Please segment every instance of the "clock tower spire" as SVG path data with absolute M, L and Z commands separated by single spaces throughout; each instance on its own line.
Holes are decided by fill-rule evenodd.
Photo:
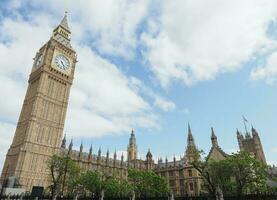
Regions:
M 30 191 L 33 186 L 49 186 L 49 172 L 46 164 L 52 155 L 59 153 L 62 141 L 65 118 L 68 104 L 70 89 L 73 82 L 76 60 L 76 53 L 70 43 L 70 39 L 71 32 L 68 25 L 67 18 L 67 12 L 60 23 L 53 31 L 53 34 L 48 42 L 41 47 L 36 54 L 30 76 L 28 82 L 28 87 L 12 143 L 7 153 L 6 158 L 2 172 L 0 182 L 5 182 L 7 178 L 12 176 L 16 178 L 21 186 Z

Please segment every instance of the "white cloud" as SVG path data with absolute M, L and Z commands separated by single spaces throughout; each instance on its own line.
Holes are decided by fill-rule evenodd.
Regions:
M 11 143 L 13 136 L 14 130 L 15 132 L 15 128 L 14 124 L 7 123 L 3 122 L 0 122 L 0 131 L 1 135 L 0 150 L 0 170 L 2 170 L 2 166 L 4 163 L 4 162 L 6 155 L 8 149 Z
M 155 32 L 144 33 L 141 37 L 146 46 L 145 57 L 150 63 L 151 69 L 157 78 L 164 87 L 168 87 L 173 81 L 180 81 L 188 85 L 201 81 L 214 79 L 218 74 L 235 70 L 241 67 L 243 63 L 248 61 L 255 53 L 276 47 L 276 43 L 268 38 L 266 32 L 269 24 L 276 15 L 277 1 L 255 1 L 251 0 L 243 1 L 238 0 L 232 1 L 219 1 L 221 0 L 210 1 L 190 0 L 186 1 L 178 0 L 176 1 L 163 1 L 163 4 L 160 18 L 155 18 L 154 20 L 159 28 L 158 33 L 154 28 Z
M 157 126 L 157 117 L 152 111 L 151 105 L 146 101 L 136 92 L 132 90 L 132 84 L 131 79 L 127 78 L 115 65 L 97 55 L 86 45 L 82 46 L 75 42 L 74 45 L 78 54 L 78 62 L 71 96 L 71 100 L 69 108 L 67 128 L 75 136 L 99 136 L 104 134 L 125 132 L 136 126 L 148 128 Z M 52 29 L 48 20 L 39 20 L 44 23 L 37 24 L 37 21 L 27 22 L 20 20 L 14 20 L 8 19 L 3 22 L 4 25 L 1 30 L 6 34 L 1 37 L 0 49 L 1 63 L 1 75 L 0 80 L 1 84 L 6 86 L 1 89 L 2 94 L 4 93 L 6 98 L 1 98 L 1 117 L 6 118 L 7 114 L 9 120 L 15 122 L 19 113 L 26 90 L 27 78 L 32 66 L 32 57 L 34 57 L 36 51 L 42 45 L 42 41 L 46 42 L 50 35 Z M 34 34 L 38 36 L 35 38 L 29 36 Z M 11 99 L 7 102 L 5 99 Z
M 277 153 L 277 147 L 275 147 L 275 149 L 274 147 L 272 151 L 275 153 Z
M 134 58 L 139 45 L 145 46 L 143 54 L 145 60 L 149 61 L 150 69 L 163 87 L 168 87 L 173 81 L 180 81 L 188 85 L 201 81 L 214 79 L 218 74 L 238 69 L 257 53 L 266 53 L 276 47 L 276 43 L 266 35 L 267 28 L 270 21 L 276 17 L 277 2 L 273 0 L 266 1 L 250 0 L 219 1 L 221 0 L 207 1 L 194 0 L 158 1 L 162 8 L 159 16 L 149 12 L 152 3 L 150 0 L 132 1 L 127 0 L 115 1 L 111 0 L 95 1 L 49 0 L 46 5 L 42 0 L 29 1 L 23 5 L 20 0 L 13 0 L 10 4 L 11 17 L 2 18 L 0 30 L 0 84 L 5 86 L 0 89 L 5 99 L 0 97 L 0 118 L 15 124 L 21 108 L 27 85 L 27 80 L 32 64 L 32 59 L 39 48 L 50 36 L 53 26 L 57 24 L 56 15 L 61 15 L 65 9 L 69 10 L 70 14 L 73 42 L 78 54 L 77 69 L 70 99 L 69 111 L 67 115 L 66 128 L 69 135 L 87 137 L 96 137 L 108 134 L 117 134 L 128 132 L 132 127 L 153 128 L 158 127 L 158 117 L 153 108 L 158 108 L 164 111 L 173 111 L 176 107 L 175 103 L 155 92 L 141 81 L 134 77 L 128 77 L 115 65 L 103 57 L 99 56 L 98 52 L 105 55 L 120 56 L 129 59 Z M 275 80 L 269 73 L 275 74 L 274 66 L 275 60 L 273 53 L 265 66 L 252 71 L 251 75 L 253 79 L 265 79 L 271 81 Z M 16 10 L 28 5 L 34 8 L 24 17 Z M 14 130 L 10 127 L 4 133 L 4 137 L 13 134 Z M 147 30 L 142 29 L 139 25 L 147 21 Z M 0 153 L 6 153 L 6 147 L 1 148 Z M 88 46 L 92 46 L 97 51 L 92 51 Z M 184 110 L 185 114 L 190 111 Z M 0 125 L 6 127 L 11 125 Z
M 155 105 L 159 107 L 163 110 L 165 111 L 169 111 L 175 109 L 175 104 L 172 102 L 166 100 L 162 98 L 159 98 L 159 97 L 155 99 Z
M 87 30 L 81 25 L 76 23 L 76 26 L 72 26 L 73 39 L 73 43 L 78 55 L 78 62 L 76 68 L 76 72 L 70 100 L 69 110 L 67 114 L 66 127 L 69 136 L 80 137 L 98 137 L 109 134 L 122 134 L 128 132 L 134 127 L 147 128 L 158 128 L 158 117 L 152 108 L 152 104 L 147 101 L 140 93 L 140 91 L 133 90 L 134 86 L 131 80 L 134 77 L 128 77 L 116 66 L 94 52 L 82 41 L 86 39 L 83 33 Z M 47 14 L 34 12 L 29 12 L 28 21 L 19 13 L 14 9 L 12 17 L 6 17 L 2 19 L 0 29 L 1 33 L 0 38 L 0 84 L 5 87 L 0 88 L 1 94 L 6 98 L 0 98 L 0 121 L 1 135 L 0 144 L 3 145 L 0 149 L 0 154 L 5 155 L 14 133 L 14 125 L 18 118 L 23 101 L 24 96 L 27 89 L 27 80 L 32 66 L 33 58 L 36 52 L 51 36 L 51 31 L 57 23 L 52 17 Z M 132 23 L 128 25 L 122 25 L 119 29 L 126 29 L 126 36 L 118 38 L 112 38 L 99 41 L 110 45 L 120 51 L 125 51 L 130 46 L 133 48 L 135 38 L 132 34 L 133 29 L 124 26 L 133 25 Z M 106 31 L 115 37 L 119 37 L 116 31 L 112 32 L 107 28 L 102 29 Z M 13 1 L 15 8 L 20 8 L 21 5 Z M 136 18 L 134 8 L 129 8 L 134 11 L 129 14 Z M 121 39 L 124 47 L 116 45 L 121 42 L 116 39 Z M 76 31 L 78 37 L 73 37 Z M 4 123 L 3 121 L 11 122 L 11 124 Z M 127 19 L 131 16 L 125 16 L 127 21 Z M 124 7 L 125 10 L 130 7 Z M 126 39 L 126 44 L 123 43 Z
M 254 80 L 265 80 L 265 82 L 269 84 L 273 84 L 276 80 L 277 76 L 277 52 L 273 52 L 272 54 L 267 57 L 265 65 L 263 67 L 259 67 L 252 70 L 250 76 L 251 79 Z
M 27 87 L 27 83 L 28 75 L 31 70 L 33 60 L 32 59 L 38 49 L 43 43 L 43 38 L 49 38 L 50 33 L 48 24 L 41 25 L 40 27 L 34 24 L 30 24 L 20 19 L 16 20 L 7 19 L 2 22 L 0 32 L 1 30 L 0 41 L 0 58 L 1 56 L 0 65 L 0 84 L 5 87 L 1 87 L 1 95 L 6 98 L 0 98 L 0 110 L 1 112 L 0 117 L 6 120 L 15 122 L 19 116 L 21 107 L 23 100 Z M 29 37 L 33 34 L 38 37 Z
M 62 0 L 58 1 L 54 0 L 49 0 L 46 5 L 43 0 L 33 0 L 28 3 L 33 7 L 42 10 L 41 5 L 45 9 L 55 13 L 59 15 L 63 14 L 63 11 L 68 10 L 72 19 L 75 20 L 80 27 L 83 33 L 87 33 L 87 38 L 78 38 L 82 40 L 86 39 L 85 43 L 92 45 L 99 51 L 104 54 L 113 55 L 119 55 L 129 59 L 135 56 L 134 52 L 138 44 L 138 39 L 136 33 L 138 26 L 146 18 L 149 8 L 150 0 L 137 0 L 133 1 L 127 0 L 122 0 L 118 1 L 110 0 L 93 1 L 89 0 L 78 1 L 72 0 Z M 94 37 L 94 41 L 90 39 Z
M 136 92 L 132 90 L 132 82 L 114 65 L 98 56 L 87 47 L 78 47 L 77 49 L 79 62 L 78 63 L 75 78 L 76 76 L 71 95 L 71 99 L 66 126 L 70 135 L 87 137 L 94 136 L 102 136 L 106 134 L 117 133 L 124 133 L 129 131 L 133 127 L 142 127 L 146 128 L 157 127 L 157 117 L 154 113 L 153 115 L 151 106 Z
M 146 86 L 143 82 L 138 79 L 134 77 L 132 77 L 131 80 L 132 84 L 132 88 L 138 92 L 140 92 L 149 97 L 153 102 L 154 106 L 155 106 L 166 112 L 171 111 L 173 111 L 176 107 L 175 103 L 165 98 L 153 91 L 150 87 Z

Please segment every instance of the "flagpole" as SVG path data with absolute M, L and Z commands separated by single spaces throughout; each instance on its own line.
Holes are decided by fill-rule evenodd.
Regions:
M 243 115 L 242 118 L 243 116 L 243 121 L 246 133 L 247 135 L 248 133 L 246 122 L 247 121 L 245 117 Z

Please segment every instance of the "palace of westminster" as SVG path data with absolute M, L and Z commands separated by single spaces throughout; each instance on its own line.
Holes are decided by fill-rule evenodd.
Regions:
M 187 145 L 183 157 L 177 160 L 174 156 L 173 161 L 159 159 L 156 164 L 149 149 L 145 160 L 137 159 L 138 149 L 134 132 L 133 130 L 131 134 L 127 151 L 128 156 L 126 161 L 121 154 L 119 157 L 115 152 L 111 159 L 108 151 L 103 157 L 100 148 L 97 154 L 94 154 L 91 147 L 88 153 L 83 152 L 83 145 L 81 145 L 79 151 L 73 150 L 73 146 L 72 142 L 66 147 L 66 140 L 63 136 L 63 132 L 71 85 L 73 81 L 76 61 L 77 57 L 75 52 L 70 43 L 70 30 L 67 21 L 67 16 L 65 15 L 60 24 L 53 30 L 53 34 L 49 41 L 40 48 L 35 57 L 33 67 L 29 78 L 28 87 L 12 143 L 7 153 L 1 176 L 0 183 L 2 184 L 11 177 L 15 177 L 20 186 L 28 191 L 34 186 L 41 186 L 46 187 L 50 185 L 49 177 L 49 171 L 47 168 L 47 160 L 55 154 L 64 155 L 69 155 L 72 160 L 76 161 L 82 170 L 97 170 L 101 172 L 119 176 L 126 177 L 128 172 L 128 168 L 135 168 L 141 170 L 150 170 L 166 178 L 170 187 L 175 195 L 198 195 L 201 190 L 201 177 L 198 172 L 189 164 L 194 158 L 194 153 L 197 148 L 193 136 L 190 126 L 188 127 L 187 140 Z M 252 127 L 252 133 L 243 134 L 237 130 L 237 137 L 240 150 L 246 150 L 253 153 L 258 160 L 266 163 L 265 157 L 260 139 L 256 130 Z M 219 146 L 214 130 L 211 128 L 211 140 L 212 146 L 207 157 L 217 160 L 224 159 L 227 155 Z

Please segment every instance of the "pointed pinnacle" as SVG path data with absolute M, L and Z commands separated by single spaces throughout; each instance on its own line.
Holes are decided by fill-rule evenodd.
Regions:
M 67 16 L 67 11 L 65 11 L 65 14 L 60 24 L 60 26 L 61 26 L 67 30 L 70 31 L 70 29 L 68 25 Z
M 216 137 L 213 127 L 211 127 L 212 138 L 215 138 Z
M 188 121 L 188 132 L 191 133 L 190 123 Z

